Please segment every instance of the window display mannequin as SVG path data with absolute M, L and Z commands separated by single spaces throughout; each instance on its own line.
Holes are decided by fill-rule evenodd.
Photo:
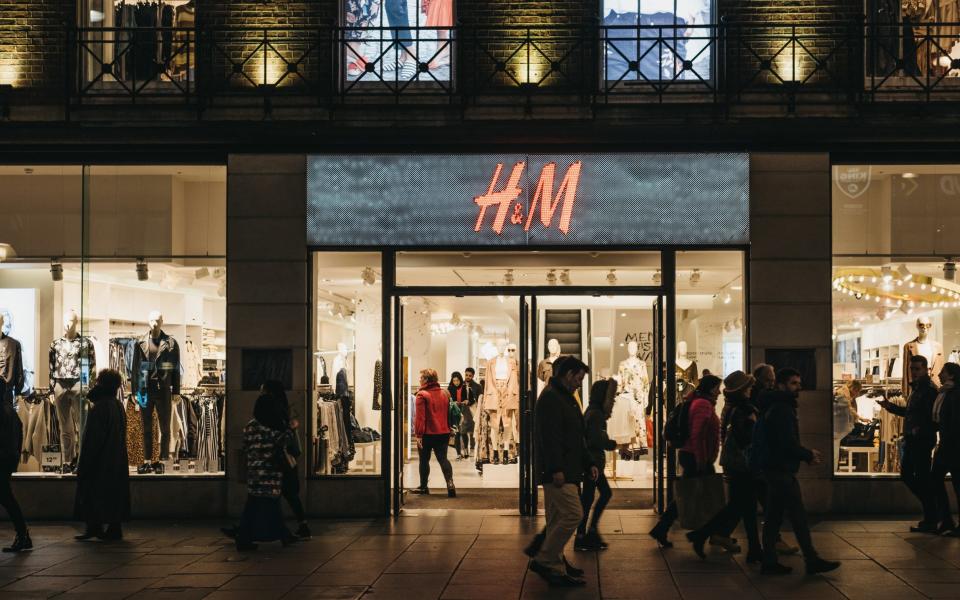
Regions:
M 73 472 L 77 457 L 77 447 L 83 398 L 82 394 L 96 374 L 95 350 L 90 339 L 79 334 L 78 330 L 79 316 L 72 308 L 63 317 L 63 336 L 51 342 L 49 353 L 49 384 L 60 427 L 60 443 L 63 461 L 63 473 Z
M 904 397 L 909 395 L 911 379 L 909 367 L 911 356 L 921 355 L 927 358 L 930 376 L 934 384 L 939 386 L 938 375 L 944 363 L 944 359 L 942 345 L 931 337 L 932 321 L 928 316 L 921 316 L 916 320 L 916 325 L 918 334 L 916 338 L 906 343 L 903 349 L 903 364 L 902 387 Z
M 696 361 L 688 358 L 688 350 L 686 341 L 679 341 L 677 344 L 676 369 L 676 377 L 680 395 L 684 396 L 699 384 L 699 373 Z
M 168 461 L 171 447 L 171 421 L 173 401 L 179 401 L 180 387 L 180 349 L 177 341 L 162 330 L 163 317 L 160 311 L 155 310 L 150 312 L 148 318 L 149 330 L 134 347 L 131 390 L 141 408 L 141 417 L 143 425 L 144 462 L 138 469 L 138 473 L 163 472 L 163 466 L 160 462 L 150 465 L 149 460 L 153 455 L 153 415 L 155 410 L 158 417 L 160 432 L 160 461 Z
M 556 339 L 550 339 L 547 343 L 547 347 L 549 354 L 545 359 L 541 360 L 537 367 L 538 389 L 538 394 L 542 392 L 547 383 L 552 376 L 554 360 L 559 357 L 561 350 L 560 342 Z
M 5 400 L 11 399 L 22 391 L 25 378 L 22 353 L 22 347 L 19 341 L 7 335 L 8 328 L 5 314 L 0 313 L 0 377 L 6 384 Z
M 517 346 L 513 344 L 506 345 L 502 343 L 498 345 L 498 354 L 487 362 L 484 407 L 490 421 L 490 436 L 494 464 L 516 462 L 516 445 L 519 439 L 517 416 L 519 405 L 519 366 L 517 356 Z M 514 449 L 511 457 L 508 452 L 512 442 Z M 501 436 L 501 426 L 503 431 Z
M 617 376 L 619 393 L 613 412 L 607 424 L 609 437 L 619 444 L 628 444 L 632 438 L 637 437 L 637 447 L 645 449 L 647 444 L 646 421 L 645 417 L 649 394 L 649 380 L 645 362 L 638 357 L 638 342 L 632 341 L 627 344 L 627 358 L 620 363 Z

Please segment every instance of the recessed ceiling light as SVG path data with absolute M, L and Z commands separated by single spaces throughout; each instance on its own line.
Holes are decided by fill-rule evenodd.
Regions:
M 918 177 L 917 173 L 911 172 L 906 172 L 902 173 L 901 177 L 905 179 L 913 179 Z

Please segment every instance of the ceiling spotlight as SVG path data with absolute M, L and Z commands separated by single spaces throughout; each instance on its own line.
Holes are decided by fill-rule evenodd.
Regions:
M 546 277 L 547 284 L 552 286 L 557 284 L 557 277 L 555 269 L 550 269 Z
M 904 179 L 914 179 L 918 177 L 917 173 L 911 172 L 905 172 L 900 175 Z
M 701 279 L 701 274 L 699 269 L 693 269 L 689 278 L 689 282 L 692 287 L 696 287 L 699 283 Z
M 563 285 L 567 286 L 572 285 L 572 281 L 571 281 L 569 269 L 563 269 L 560 275 L 560 281 Z
M 897 269 L 897 273 L 901 280 L 905 282 L 912 279 L 913 275 L 908 269 L 905 264 L 901 264 Z
M 609 285 L 617 285 L 618 279 L 616 273 L 616 269 L 611 269 L 607 275 L 606 279 Z
M 51 259 L 50 273 L 53 281 L 63 281 L 63 266 L 59 261 L 55 259 Z
M 513 269 L 507 269 L 503 279 L 504 285 L 513 285 L 514 281 L 514 276 Z
M 149 274 L 147 262 L 141 258 L 137 260 L 136 269 L 137 279 L 140 281 L 145 281 L 149 279 Z
M 662 274 L 661 269 L 657 268 L 652 278 L 654 284 L 656 285 L 660 285 L 662 281 Z
M 954 281 L 956 277 L 956 264 L 949 258 L 943 265 L 943 269 L 944 279 L 948 281 Z
M 370 267 L 365 267 L 361 274 L 361 279 L 364 285 L 371 286 L 375 284 L 376 280 L 376 276 L 374 270 Z

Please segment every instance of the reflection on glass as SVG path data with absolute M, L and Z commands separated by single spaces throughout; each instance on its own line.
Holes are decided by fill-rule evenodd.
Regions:
M 368 475 L 380 473 L 381 444 L 380 439 L 384 376 L 382 365 L 382 337 L 381 292 L 382 278 L 381 255 L 377 253 L 322 252 L 313 254 L 314 290 L 313 372 L 315 415 L 312 434 L 317 452 L 314 468 L 316 473 L 326 475 Z

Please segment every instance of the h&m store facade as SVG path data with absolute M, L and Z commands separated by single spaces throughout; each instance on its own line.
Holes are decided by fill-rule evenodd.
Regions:
M 8 316 L 4 333 L 21 341 L 24 369 L 17 406 L 32 436 L 14 484 L 29 517 L 68 517 L 72 508 L 73 478 L 88 372 L 73 382 L 76 399 L 63 396 L 54 344 L 65 336 L 73 312 L 99 367 L 120 368 L 134 393 L 137 379 L 128 361 L 156 311 L 179 348 L 177 385 L 164 398 L 127 397 L 128 446 L 135 517 L 215 516 L 238 513 L 246 495 L 240 469 L 243 427 L 250 418 L 260 381 L 282 379 L 300 421 L 307 511 L 324 516 L 376 516 L 420 506 L 403 491 L 419 484 L 412 433 L 413 401 L 419 370 L 433 367 L 444 382 L 472 368 L 486 391 L 460 435 L 469 458 L 455 463 L 457 488 L 510 496 L 521 514 L 537 510 L 530 412 L 555 355 L 576 354 L 592 366 L 591 379 L 616 376 L 622 387 L 610 428 L 618 444 L 616 471 L 651 506 L 663 505 L 675 465 L 656 435 L 669 408 L 707 371 L 720 376 L 761 362 L 798 367 L 805 377 L 800 403 L 802 439 L 834 460 L 801 471 L 808 506 L 820 512 L 885 512 L 915 509 L 896 479 L 897 422 L 834 391 L 855 379 L 894 398 L 903 383 L 896 362 L 917 334 L 911 324 L 924 315 L 945 360 L 960 340 L 954 321 L 960 290 L 941 268 L 950 251 L 952 166 L 832 164 L 829 154 L 517 154 L 229 155 L 225 165 L 14 165 L 0 168 L 5 203 L 15 203 L 22 217 L 1 225 L 0 303 Z M 876 424 L 871 442 L 850 445 L 853 415 Z M 924 209 L 900 219 L 918 201 Z

